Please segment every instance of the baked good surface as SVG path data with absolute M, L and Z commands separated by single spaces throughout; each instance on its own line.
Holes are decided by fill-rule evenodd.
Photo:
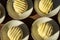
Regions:
M 53 30 L 53 26 L 49 23 L 42 23 L 37 25 L 38 27 L 38 33 L 42 38 L 47 39 L 52 35 Z
M 53 6 L 53 1 L 51 0 L 40 0 L 39 4 L 39 8 L 41 12 L 44 12 L 42 13 L 47 14 L 52 10 Z
M 27 0 L 14 0 L 13 5 L 13 7 L 16 12 L 16 13 L 20 14 L 25 12 L 28 8 L 28 5 Z
M 23 36 L 23 33 L 21 28 L 17 27 L 11 27 L 8 31 L 8 33 L 7 34 L 10 39 L 11 40 L 22 40 Z

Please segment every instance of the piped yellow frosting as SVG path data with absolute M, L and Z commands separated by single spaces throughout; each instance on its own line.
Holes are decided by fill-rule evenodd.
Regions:
M 52 35 L 53 30 L 53 26 L 49 23 L 42 23 L 37 25 L 38 27 L 38 33 L 42 38 L 47 39 Z
M 23 32 L 21 28 L 17 27 L 11 27 L 8 31 L 8 33 L 7 34 L 10 40 L 22 40 L 23 36 Z
M 28 8 L 28 5 L 27 0 L 14 0 L 13 5 L 13 7 L 16 13 L 20 14 L 25 12 Z
M 39 4 L 39 8 L 42 13 L 47 14 L 52 10 L 53 6 L 53 1 L 51 0 L 40 0 Z

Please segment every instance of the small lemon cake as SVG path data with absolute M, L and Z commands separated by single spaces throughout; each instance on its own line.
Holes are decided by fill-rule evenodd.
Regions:
M 40 0 L 39 5 L 39 9 L 42 13 L 47 14 L 51 11 L 53 7 L 53 3 L 52 0 Z
M 16 13 L 20 14 L 25 12 L 28 8 L 28 5 L 27 0 L 14 0 L 13 5 L 13 7 Z
M 38 33 L 42 38 L 47 39 L 52 35 L 53 30 L 53 26 L 49 23 L 42 23 L 37 25 L 38 27 Z
M 17 27 L 11 27 L 8 31 L 8 33 L 7 34 L 10 39 L 11 40 L 22 40 L 23 36 L 23 33 L 21 28 Z

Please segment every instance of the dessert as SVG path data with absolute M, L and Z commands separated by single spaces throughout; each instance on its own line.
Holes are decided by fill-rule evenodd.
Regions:
M 13 7 L 16 12 L 16 13 L 20 14 L 25 12 L 28 8 L 28 5 L 27 0 L 14 0 L 13 5 Z
M 21 28 L 17 27 L 11 27 L 8 31 L 8 33 L 7 34 L 10 39 L 11 40 L 22 40 L 23 36 L 23 33 Z
M 38 32 L 39 36 L 40 36 L 44 39 L 48 39 L 52 34 L 53 30 L 53 26 L 49 23 L 42 23 L 37 25 L 38 27 Z
M 53 7 L 53 3 L 52 0 L 40 0 L 39 5 L 39 9 L 42 13 L 47 14 L 51 11 Z

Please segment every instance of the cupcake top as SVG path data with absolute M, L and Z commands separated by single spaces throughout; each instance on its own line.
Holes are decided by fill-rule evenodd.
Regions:
M 42 24 L 37 24 L 38 28 L 38 34 L 44 39 L 48 39 L 52 34 L 53 30 L 53 26 L 49 23 L 40 23 Z
M 13 7 L 16 13 L 20 14 L 25 12 L 28 8 L 28 5 L 27 0 L 14 0 L 13 5 Z
M 42 13 L 47 14 L 51 11 L 53 7 L 53 3 L 52 0 L 40 0 L 39 4 L 39 8 Z
M 17 27 L 11 27 L 8 31 L 8 33 L 7 34 L 10 40 L 22 40 L 23 36 L 23 32 L 21 28 Z

